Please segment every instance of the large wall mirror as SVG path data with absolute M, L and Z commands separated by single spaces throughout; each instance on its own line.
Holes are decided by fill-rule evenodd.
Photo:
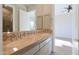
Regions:
M 50 31 L 51 27 L 51 23 L 52 22 L 51 18 L 52 20 L 51 15 L 51 9 L 50 5 L 39 5 L 35 4 L 37 5 L 29 4 L 9 4 L 7 5 L 3 5 L 3 32 L 13 32 L 28 31 L 33 31 L 45 29 L 49 29 Z M 49 9 L 48 13 L 46 10 L 46 9 Z M 45 10 L 46 12 L 44 12 Z
M 3 32 L 9 32 L 7 31 L 12 32 L 13 32 L 13 11 L 12 7 L 5 5 L 3 5 Z
M 21 5 L 17 4 L 19 5 L 3 5 L 3 32 L 16 32 L 20 31 L 18 32 L 23 31 L 35 31 L 36 29 L 36 23 L 35 25 L 36 21 L 36 11 L 35 10 L 27 11 L 27 5 Z

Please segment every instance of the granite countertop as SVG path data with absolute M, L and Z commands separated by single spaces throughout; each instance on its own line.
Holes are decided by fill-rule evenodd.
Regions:
M 47 33 L 43 32 L 45 33 L 38 33 L 30 34 L 26 36 L 21 39 L 19 39 L 10 43 L 4 45 L 3 47 L 4 51 L 3 49 L 4 55 L 14 54 L 19 53 L 25 50 L 26 51 L 27 51 L 32 48 L 36 45 L 40 43 L 45 40 L 47 40 L 44 38 L 48 38 L 51 34 L 52 33 Z

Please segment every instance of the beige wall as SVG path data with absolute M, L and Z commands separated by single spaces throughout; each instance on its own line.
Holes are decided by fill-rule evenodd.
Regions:
M 2 43 L 3 45 L 2 40 L 3 42 L 2 37 L 2 5 L 0 5 L 0 54 L 2 54 L 2 48 L 3 50 Z
M 26 5 L 27 11 L 35 10 L 37 5 L 38 4 L 28 4 L 30 5 Z
M 52 8 L 51 5 L 47 4 L 46 5 L 40 4 L 29 4 L 31 5 L 27 5 L 26 9 L 27 7 L 27 11 L 36 10 L 37 21 L 35 22 L 39 23 L 37 25 L 37 29 L 41 28 L 40 29 L 43 27 L 45 29 L 50 29 L 48 28 L 54 29 L 52 28 L 51 27 L 51 22 L 52 20 L 48 20 L 52 18 L 53 20 L 54 17 L 53 18 L 54 13 L 51 13 L 54 11 L 54 7 L 52 3 Z M 50 16 L 45 16 L 48 15 L 52 15 L 52 17 Z M 48 10 L 47 8 L 48 6 Z M 43 25 L 42 23 L 43 21 Z M 49 10 L 49 8 L 50 8 L 50 9 Z M 38 14 L 39 14 L 39 15 L 38 16 Z M 39 16 L 41 17 L 38 17 Z M 43 20 L 42 21 L 42 19 L 43 19 Z M 42 25 L 41 26 L 41 24 L 42 24 Z M 48 24 L 48 25 L 47 26 L 47 24 Z M 52 27 L 53 27 L 53 26 L 52 25 Z

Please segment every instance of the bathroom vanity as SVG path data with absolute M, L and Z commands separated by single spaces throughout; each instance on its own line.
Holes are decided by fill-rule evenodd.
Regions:
M 3 5 L 3 10 L 4 8 L 3 15 L 6 17 L 3 17 L 3 21 L 4 19 L 3 23 L 4 27 L 3 25 L 4 32 L 3 30 L 3 54 L 6 55 L 47 55 L 51 54 L 51 53 L 53 49 L 53 32 L 52 28 L 53 30 L 52 21 L 53 23 L 52 17 L 53 19 L 52 15 L 52 11 L 53 7 L 52 9 L 53 6 L 50 4 L 44 4 L 46 5 L 41 4 L 31 5 L 33 4 L 26 5 L 28 4 L 22 5 L 13 5 L 9 4 L 11 5 Z M 11 17 L 8 16 L 10 15 Z M 7 24 L 6 22 L 7 20 Z
M 4 42 L 4 53 L 5 55 L 12 54 L 12 55 L 48 55 L 51 54 L 53 48 L 53 43 L 52 42 L 53 42 L 52 34 L 50 32 L 36 32 L 36 33 L 29 33 L 29 34 L 27 33 L 25 34 L 25 36 L 23 36 L 21 38 L 18 37 L 18 40 L 16 39 L 14 41 L 11 41 L 9 43 L 7 43 L 8 41 L 6 41 Z M 11 34 L 11 33 L 10 33 Z M 20 33 L 19 34 L 20 34 Z M 18 36 L 18 35 L 17 36 Z

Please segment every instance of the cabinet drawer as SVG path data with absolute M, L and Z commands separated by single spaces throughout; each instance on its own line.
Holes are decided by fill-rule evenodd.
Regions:
M 35 55 L 48 55 L 49 53 L 49 49 L 48 44 L 46 45 L 39 50 Z
M 49 45 L 48 44 L 46 45 L 45 46 L 41 48 L 39 52 L 40 52 L 40 55 L 49 55 Z
M 45 46 L 40 49 L 39 54 L 42 55 L 47 55 L 51 54 L 52 48 L 52 41 L 49 41 Z
M 35 55 L 47 55 L 51 54 L 52 50 L 52 40 L 50 40 L 46 45 L 41 48 L 40 49 Z
M 40 43 L 40 48 L 41 48 L 47 44 L 51 39 L 49 38 L 47 38 L 44 42 Z
M 36 53 L 39 49 L 39 45 L 36 46 L 30 50 L 23 54 L 26 55 L 32 55 Z

